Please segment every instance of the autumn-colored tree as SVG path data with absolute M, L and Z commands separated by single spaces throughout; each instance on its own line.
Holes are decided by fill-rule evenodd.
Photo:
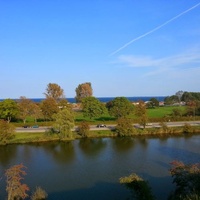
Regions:
M 74 126 L 74 114 L 72 110 L 68 108 L 67 108 L 60 110 L 58 113 L 53 115 L 53 120 L 54 118 L 55 122 L 53 126 L 54 129 L 57 130 L 58 133 L 61 139 L 66 138 L 72 138 L 72 132 L 71 130 Z
M 0 103 L 0 118 L 2 118 L 6 120 L 7 120 L 8 124 L 12 119 L 13 118 L 15 118 L 18 114 L 19 111 L 18 106 L 16 102 L 17 101 L 15 101 L 11 99 L 6 99 L 1 102 Z
M 27 191 L 29 191 L 29 187 L 25 184 L 23 184 L 22 185 L 21 180 L 25 179 L 22 177 L 26 175 L 25 169 L 26 167 L 22 164 L 18 164 L 20 165 L 15 165 L 6 170 L 5 174 L 6 178 L 6 180 L 7 184 L 6 189 L 8 196 L 8 200 L 23 199 L 24 199 L 27 197 L 28 197 Z
M 53 114 L 54 114 L 58 113 L 59 109 L 57 102 L 56 103 L 55 99 L 51 98 L 48 98 L 42 101 L 40 106 L 44 117 L 47 120 L 52 120 L 52 118 Z
M 15 130 L 15 128 L 12 124 L 8 123 L 6 122 L 8 121 L 0 120 L 0 144 L 6 144 L 9 139 L 11 139 L 14 134 Z
M 35 103 L 31 100 L 26 98 L 27 97 L 21 96 L 18 102 L 19 110 L 19 118 L 23 120 L 24 124 L 26 123 L 27 117 L 31 115 L 32 109 L 32 105 Z
M 148 119 L 146 105 L 143 101 L 139 101 L 139 104 L 135 106 L 135 115 L 139 118 L 139 122 L 141 126 L 142 124 L 143 128 L 145 128 L 148 121 Z
M 42 117 L 42 113 L 41 109 L 39 105 L 35 103 L 34 103 L 32 104 L 31 105 L 31 116 L 34 117 L 34 120 L 36 124 L 38 118 Z
M 116 97 L 116 98 L 106 104 L 106 106 L 108 110 L 110 115 L 115 117 L 117 118 L 126 117 L 132 113 L 133 113 L 134 107 L 129 100 L 125 97 Z
M 84 121 L 80 123 L 77 129 L 78 134 L 82 136 L 83 137 L 87 137 L 89 134 L 90 126 L 88 122 Z
M 64 91 L 58 84 L 54 83 L 50 83 L 47 85 L 46 92 L 44 93 L 47 99 L 48 98 L 53 98 L 57 103 L 60 99 L 64 98 Z
M 100 117 L 102 115 L 106 113 L 106 109 L 105 105 L 100 102 L 97 98 L 93 97 L 86 97 L 82 99 L 82 109 L 84 117 L 89 117 L 91 119 L 95 117 Z
M 79 84 L 75 91 L 76 91 L 76 98 L 75 96 L 76 102 L 81 102 L 83 98 L 87 97 L 91 97 L 93 94 L 92 86 L 90 82 L 86 82 L 86 83 Z

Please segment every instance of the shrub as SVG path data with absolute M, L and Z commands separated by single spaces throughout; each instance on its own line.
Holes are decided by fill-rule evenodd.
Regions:
M 34 193 L 32 194 L 31 199 L 32 200 L 46 200 L 48 196 L 48 195 L 45 190 L 44 190 L 40 187 L 36 187 L 36 189 Z
M 80 123 L 77 129 L 77 133 L 83 137 L 88 137 L 90 129 L 90 126 L 88 122 L 84 121 Z
M 186 123 L 185 123 L 183 128 L 183 132 L 186 133 L 191 133 L 193 130 L 192 126 L 190 124 Z
M 118 135 L 119 136 L 129 136 L 133 134 L 134 132 L 135 134 L 135 128 L 133 128 L 132 121 L 131 119 L 125 118 L 119 118 L 117 121 L 117 125 L 115 129 L 115 131 Z

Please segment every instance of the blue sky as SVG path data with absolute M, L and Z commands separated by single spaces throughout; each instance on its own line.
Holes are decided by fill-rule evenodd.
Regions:
M 149 1 L 127 0 L 75 0 L 71 1 L 61 0 L 0 0 L 0 7 L 0 98 L 18 98 L 23 95 L 29 98 L 42 98 L 48 83 L 56 83 L 63 88 L 67 98 L 74 97 L 76 88 L 80 83 L 91 82 L 94 96 L 99 97 L 136 96 L 160 96 L 173 95 L 179 90 L 195 92 L 200 92 L 200 0 L 153 0 Z

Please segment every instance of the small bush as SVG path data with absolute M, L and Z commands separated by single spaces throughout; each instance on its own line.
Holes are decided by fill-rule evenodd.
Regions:
M 48 196 L 48 195 L 45 190 L 44 190 L 40 187 L 36 187 L 36 189 L 34 193 L 32 194 L 31 199 L 32 200 L 46 200 Z
M 84 121 L 80 123 L 77 129 L 77 133 L 83 137 L 88 137 L 90 129 L 90 126 L 88 122 Z
M 187 123 L 186 122 L 183 128 L 183 132 L 186 133 L 192 133 L 193 131 L 193 129 L 191 125 Z

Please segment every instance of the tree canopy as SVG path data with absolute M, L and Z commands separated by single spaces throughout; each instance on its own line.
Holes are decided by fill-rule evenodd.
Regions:
M 107 112 L 106 111 L 105 105 L 100 102 L 97 98 L 93 97 L 86 97 L 82 99 L 82 108 L 83 114 L 85 117 L 89 117 L 90 119 L 95 117 L 99 117 Z
M 93 94 L 92 86 L 90 82 L 86 82 L 86 83 L 79 84 L 75 91 L 76 91 L 76 96 L 75 98 L 77 102 L 81 102 L 83 98 L 87 97 L 91 97 Z
M 67 108 L 60 110 L 57 114 L 53 115 L 53 119 L 55 120 L 54 126 L 53 124 L 54 129 L 56 129 L 57 130 L 59 134 L 61 139 L 66 137 L 71 138 L 72 136 L 72 132 L 71 130 L 74 126 L 74 115 L 71 109 Z
M 129 100 L 125 97 L 116 97 L 115 99 L 107 103 L 106 106 L 110 115 L 115 117 L 118 118 L 122 117 L 126 117 L 130 114 L 133 113 L 134 107 Z
M 11 118 L 15 118 L 18 115 L 19 111 L 18 106 L 16 102 L 17 101 L 15 101 L 11 99 L 6 99 L 1 102 L 0 103 L 0 117 L 8 121 L 8 123 L 13 119 Z
M 50 83 L 47 85 L 46 92 L 44 93 L 47 99 L 48 98 L 52 98 L 56 101 L 58 101 L 63 98 L 64 98 L 64 91 L 58 84 L 54 83 Z

